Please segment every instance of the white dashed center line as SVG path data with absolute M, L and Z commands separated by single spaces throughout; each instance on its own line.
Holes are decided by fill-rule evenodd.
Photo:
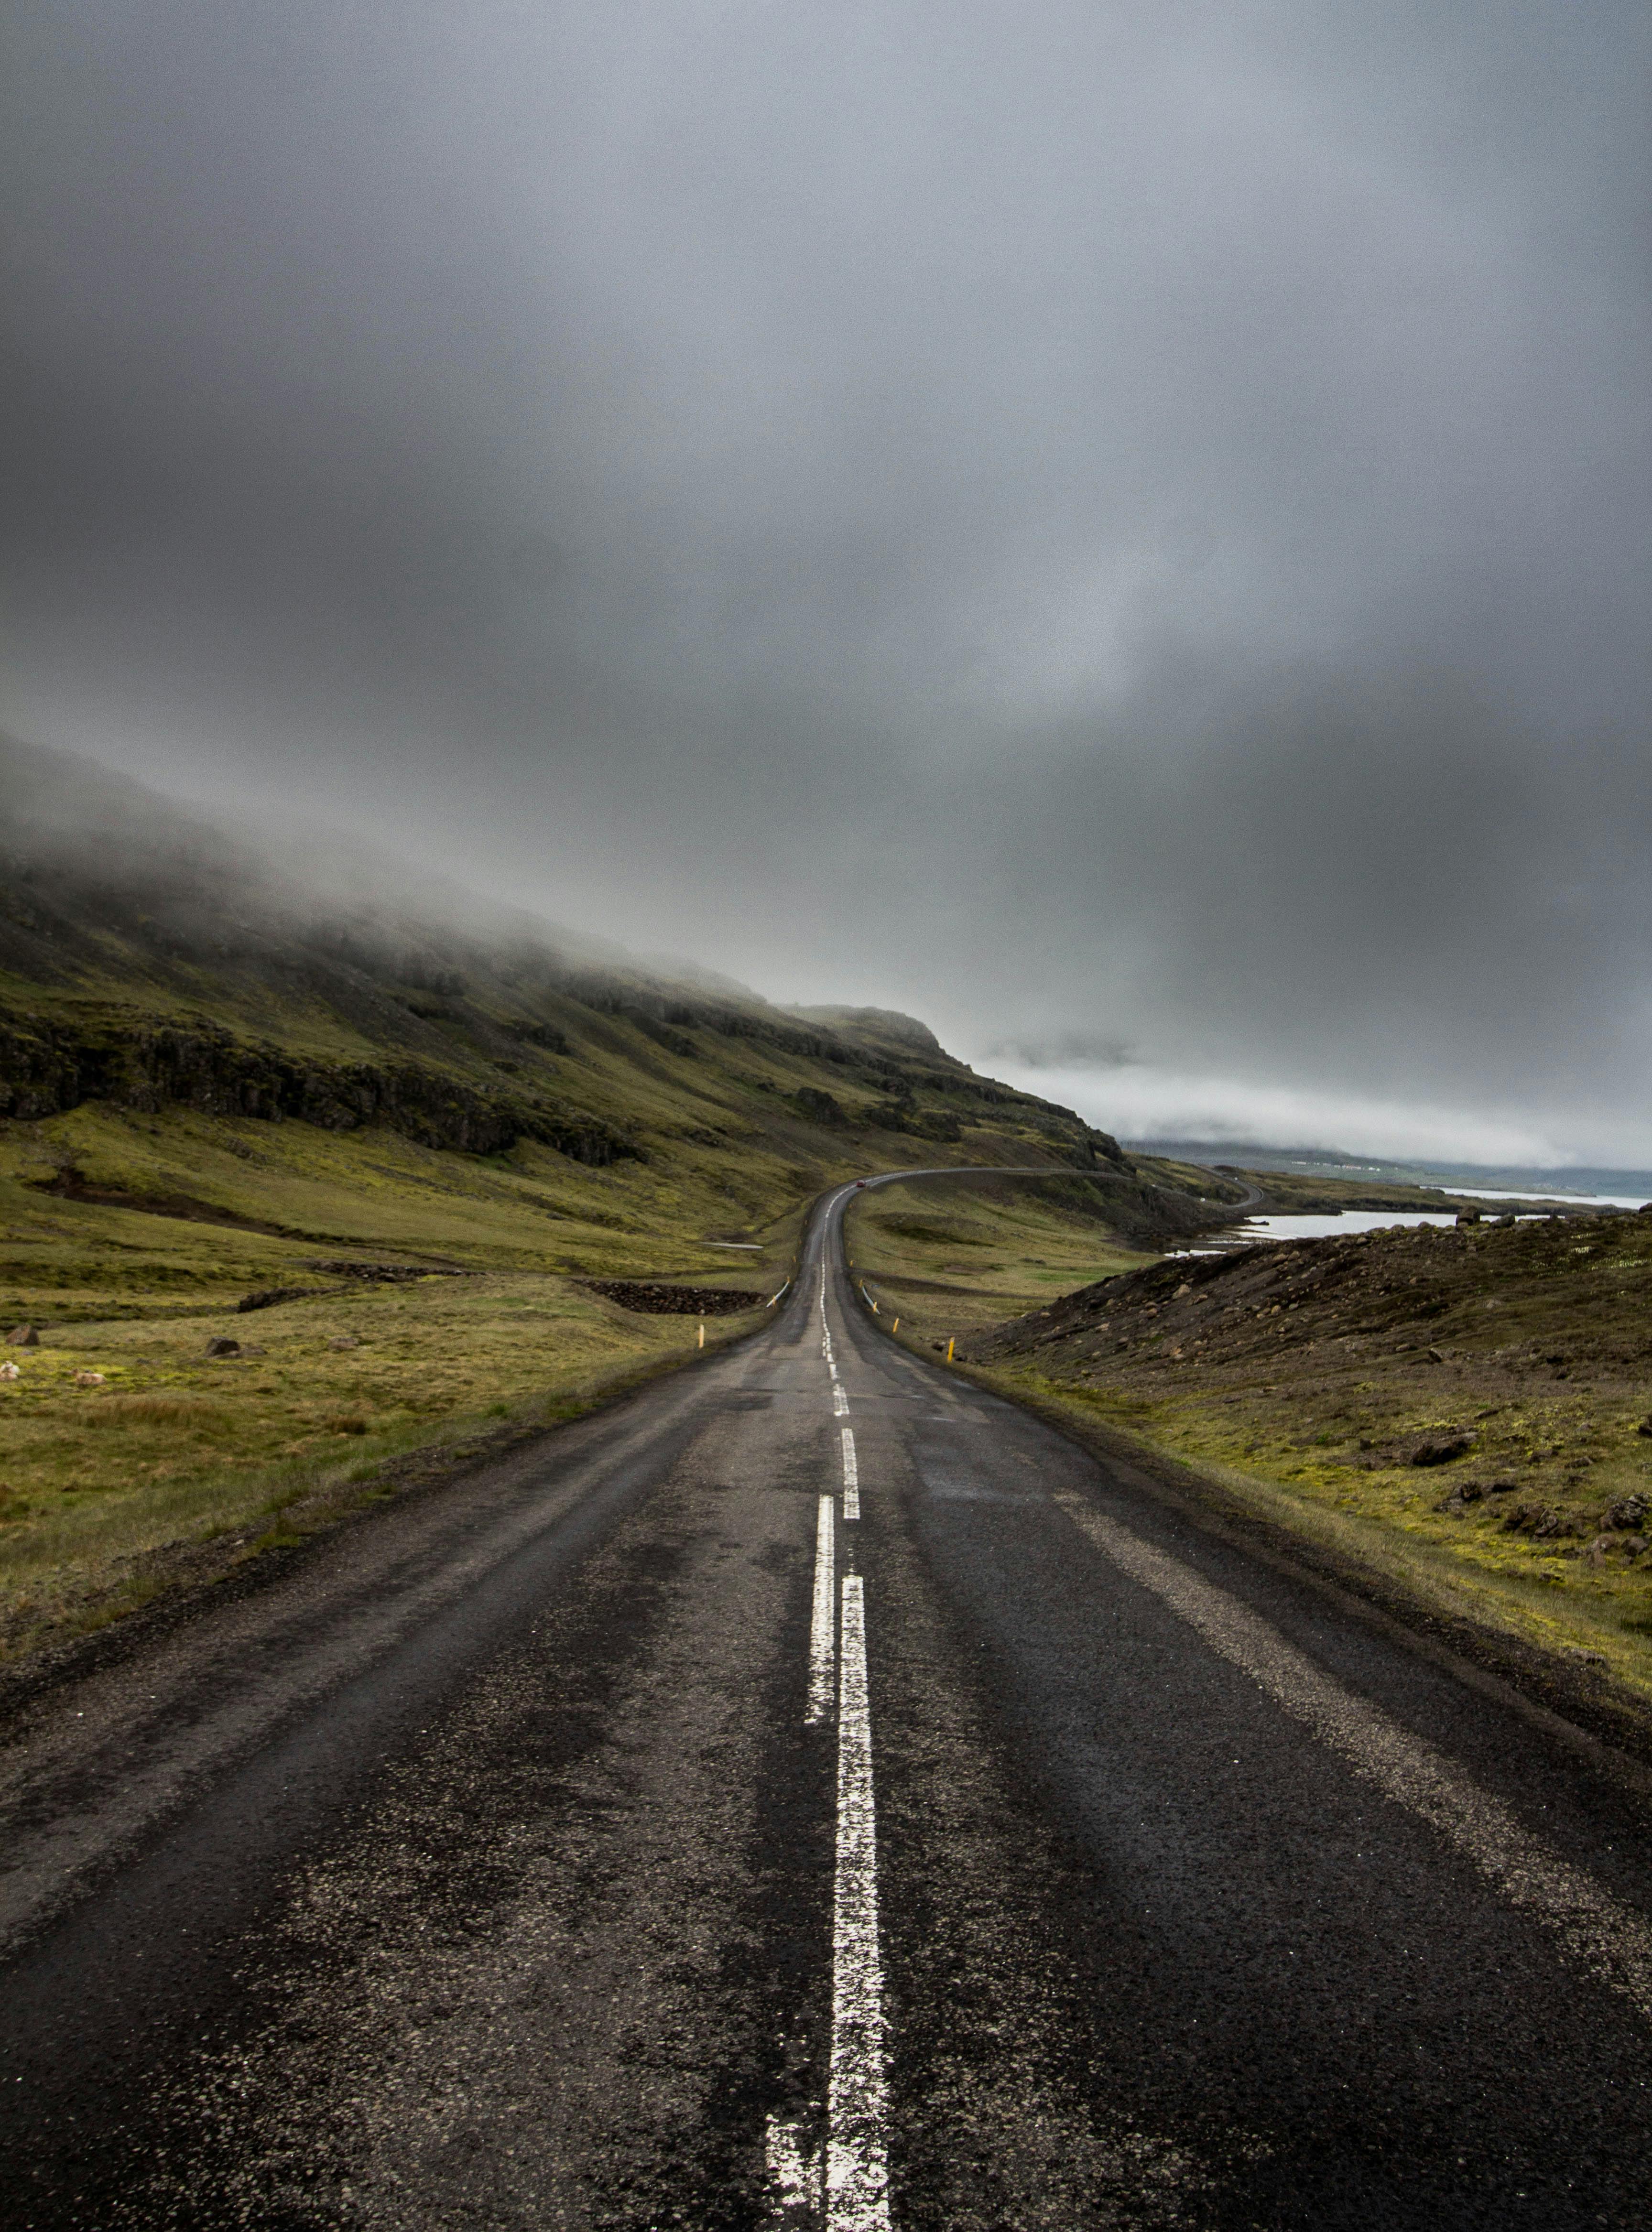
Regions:
M 816 1547 L 810 1635 L 809 1689 L 805 1725 L 819 1724 L 830 1717 L 834 1688 L 836 1597 L 835 1567 L 834 1500 L 828 1495 L 818 1499 Z
M 835 1382 L 832 1387 L 834 1415 L 841 1417 L 849 1415 L 849 1406 L 847 1392 L 841 1384 Z
M 836 1853 L 834 1905 L 832 2034 L 829 2088 L 824 2221 L 829 2232 L 884 2232 L 888 2226 L 886 2047 L 877 1904 L 875 1833 L 862 1580 L 853 1573 L 842 1579 Z
M 845 1522 L 858 1521 L 860 1516 L 857 1459 L 853 1430 L 846 1426 L 842 1431 L 842 1446 L 843 1476 L 843 1515 Z

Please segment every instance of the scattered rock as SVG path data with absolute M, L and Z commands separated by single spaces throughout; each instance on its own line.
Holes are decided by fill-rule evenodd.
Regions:
M 1447 1433 L 1424 1438 L 1413 1450 L 1409 1460 L 1411 1465 L 1421 1467 L 1439 1465 L 1454 1460 L 1472 1448 L 1473 1437 L 1467 1433 Z
M 225 1358 L 237 1356 L 242 1353 L 240 1342 L 233 1338 L 223 1336 L 211 1337 L 206 1343 L 205 1353 L 208 1358 Z
M 253 1291 L 242 1297 L 236 1306 L 238 1313 L 247 1313 L 280 1305 L 296 1299 L 305 1298 L 326 1291 L 312 1288 L 288 1287 Z
M 1515 1491 L 1519 1485 L 1517 1481 L 1506 1477 L 1490 1482 L 1486 1485 L 1486 1492 L 1490 1495 L 1501 1495 Z
M 14 1327 L 5 1336 L 6 1344 L 13 1346 L 32 1347 L 40 1346 L 38 1332 L 33 1325 L 25 1323 Z M 1649 1428 L 1642 1431 L 1652 1430 L 1652 1422 L 1649 1422 Z
M 1428 1359 L 1437 1364 L 1442 1364 L 1446 1360 L 1444 1353 L 1437 1347 L 1430 1346 L 1427 1351 Z
M 356 1334 L 348 1333 L 330 1338 L 328 1345 L 330 1349 L 336 1351 L 352 1350 L 362 1345 Z
M 1604 1515 L 1604 1524 L 1610 1528 L 1621 1529 L 1638 1529 L 1652 1511 L 1652 1496 L 1640 1493 L 1633 1493 L 1613 1504 Z
M 74 1384 L 79 1386 L 101 1386 L 106 1383 L 106 1375 L 99 1372 L 89 1370 L 81 1370 L 74 1374 Z
M 1640 1422 L 1636 1429 L 1637 1433 L 1642 1437 L 1652 1437 L 1652 1415 L 1649 1415 Z M 10 1337 L 16 1340 L 16 1334 Z

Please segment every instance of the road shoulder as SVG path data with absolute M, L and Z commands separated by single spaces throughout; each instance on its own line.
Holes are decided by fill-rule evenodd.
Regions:
M 1588 1757 L 1614 1781 L 1652 1791 L 1652 1708 L 1597 1665 L 1563 1657 L 1465 1614 L 1335 1544 L 1286 1524 L 1277 1509 L 1268 1509 L 1127 1430 L 1087 1414 L 1083 1404 L 1029 1389 L 1012 1372 L 953 1363 L 953 1371 L 1040 1418 L 1125 1477 L 1128 1486 L 1162 1502 L 1200 1528 L 1336 1599 L 1355 1617 L 1389 1631 L 1471 1685 L 1500 1698 L 1526 1718 Z

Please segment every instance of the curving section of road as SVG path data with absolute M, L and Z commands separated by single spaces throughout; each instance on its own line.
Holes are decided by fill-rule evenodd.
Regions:
M 499 1463 L 394 1503 L 172 1619 L 111 1635 L 99 1663 L 42 1690 L 11 1730 L 0 1778 L 0 2191 L 10 2226 L 714 2227 L 1627 2227 L 1644 2224 L 1652 2117 L 1652 1874 L 1641 1786 L 1319 1586 L 1253 1560 L 1132 1474 L 886 1340 L 856 1301 L 842 1256 L 842 1188 L 822 1204 L 787 1300 L 758 1335 Z

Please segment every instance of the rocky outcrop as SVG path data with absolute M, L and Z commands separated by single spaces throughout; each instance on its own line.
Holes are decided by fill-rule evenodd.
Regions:
M 812 1122 L 828 1127 L 842 1126 L 847 1121 L 842 1106 L 832 1094 L 820 1088 L 803 1087 L 798 1088 L 792 1097 L 802 1113 Z
M 765 1296 L 749 1290 L 671 1286 L 661 1282 L 590 1278 L 582 1282 L 590 1290 L 635 1313 L 653 1314 L 686 1314 L 703 1317 L 743 1314 L 764 1306 Z
M 77 1021 L 12 1011 L 0 1014 L 0 1115 L 31 1119 L 58 1114 L 91 1100 L 151 1113 L 173 1104 L 213 1114 L 273 1121 L 292 1119 L 338 1132 L 377 1125 L 428 1146 L 485 1154 L 500 1152 L 524 1139 L 542 1142 L 583 1164 L 602 1166 L 641 1155 L 635 1143 L 613 1126 L 544 1100 L 483 1089 L 414 1062 L 331 1063 L 243 1039 L 205 1018 L 172 1024 L 108 1012 Z

